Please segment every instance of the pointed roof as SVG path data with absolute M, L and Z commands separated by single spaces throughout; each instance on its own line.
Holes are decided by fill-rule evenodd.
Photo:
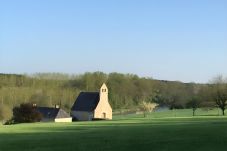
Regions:
M 102 88 L 103 87 L 107 88 L 107 86 L 104 82 L 101 87 Z
M 59 118 L 66 118 L 70 117 L 70 115 L 62 109 L 58 108 L 44 107 L 37 107 L 37 111 L 38 111 L 42 114 L 43 118 L 48 118 L 52 119 Z
M 56 117 L 57 119 L 60 118 L 67 118 L 71 117 L 66 111 L 60 108 Z
M 71 109 L 71 110 L 76 111 L 90 111 L 88 112 L 94 111 L 99 101 L 99 92 L 81 92 L 77 98 Z

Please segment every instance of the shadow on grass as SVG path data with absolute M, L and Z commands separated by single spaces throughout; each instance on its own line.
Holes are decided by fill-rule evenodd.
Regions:
M 10 132 L 6 133 L 0 134 L 0 144 L 1 150 L 12 151 L 52 151 L 50 150 L 59 151 L 71 151 L 75 150 L 80 151 L 92 150 L 105 151 L 128 151 L 126 150 L 135 151 L 141 150 L 164 151 L 182 151 L 180 150 L 189 151 L 201 151 L 226 150 L 227 136 L 222 134 L 226 134 L 227 126 L 227 121 L 220 118 L 203 119 L 199 118 L 194 118 L 188 119 L 172 119 L 164 120 L 166 119 L 152 121 L 152 119 L 147 119 L 151 121 L 139 119 L 140 123 L 129 123 L 125 124 L 122 120 L 118 123 L 106 122 L 89 122 L 65 124 L 48 124 L 20 125 L 17 133 Z M 29 132 L 18 133 L 23 128 Z M 216 121 L 216 124 L 212 123 Z M 186 123 L 183 126 L 182 123 Z

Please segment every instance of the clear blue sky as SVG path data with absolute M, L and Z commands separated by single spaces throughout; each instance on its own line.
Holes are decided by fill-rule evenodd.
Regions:
M 132 0 L 56 0 L 5 0 L 0 1 L 0 73 L 24 73 L 47 72 L 82 73 L 88 71 L 102 71 L 107 73 L 111 72 L 132 73 L 147 77 L 152 77 L 157 79 L 176 80 L 187 82 L 206 82 L 213 77 L 219 74 L 227 75 L 227 0 L 221 0 Z

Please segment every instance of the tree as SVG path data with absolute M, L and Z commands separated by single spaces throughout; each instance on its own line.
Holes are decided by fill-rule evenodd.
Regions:
M 131 74 L 111 73 L 107 74 L 100 72 L 95 72 L 89 73 L 90 72 L 79 75 L 70 75 L 58 73 L 40 73 L 32 75 L 24 75 L 0 74 L 0 103 L 9 105 L 10 106 L 15 106 L 19 105 L 23 102 L 28 102 L 37 104 L 39 106 L 50 106 L 61 103 L 62 107 L 66 107 L 66 111 L 70 109 L 80 91 L 97 91 L 104 81 L 107 83 L 109 90 L 109 99 L 113 110 L 118 109 L 133 109 L 137 108 L 142 99 L 150 102 L 154 102 L 162 106 L 169 106 L 170 109 L 176 109 L 185 108 L 188 101 L 197 89 L 205 87 L 203 97 L 208 102 L 211 98 L 210 92 L 211 90 L 212 84 L 206 84 L 184 83 L 176 81 L 172 81 L 156 80 L 148 77 L 146 78 Z M 214 103 L 213 98 L 210 102 Z
M 14 107 L 13 110 L 13 119 L 15 123 L 25 123 L 38 122 L 40 121 L 42 117 L 41 113 L 39 113 L 36 109 L 36 107 L 29 103 L 23 103 L 22 105 L 21 103 L 19 107 Z
M 38 93 L 34 94 L 30 97 L 29 102 L 36 104 L 39 106 L 51 106 L 52 105 L 50 101 L 51 101 L 50 98 L 50 96 L 48 96 L 44 93 L 45 94 L 41 93 Z
M 193 116 L 195 116 L 195 112 L 200 105 L 201 101 L 200 100 L 197 96 L 193 96 L 189 101 L 187 104 L 187 108 L 188 107 L 192 108 L 193 114 Z
M 143 111 L 143 114 L 145 118 L 148 112 L 152 112 L 154 109 L 158 104 L 154 103 L 153 103 L 142 101 L 139 105 L 140 110 Z
M 212 86 L 213 90 L 213 98 L 216 104 L 222 111 L 222 115 L 225 115 L 225 111 L 227 104 L 227 81 L 222 77 L 224 76 L 218 76 L 214 78 L 212 82 L 213 84 L 213 88 Z
M 0 121 L 4 121 L 3 122 L 11 118 L 12 114 L 12 112 L 10 108 L 8 106 L 4 105 L 0 105 Z

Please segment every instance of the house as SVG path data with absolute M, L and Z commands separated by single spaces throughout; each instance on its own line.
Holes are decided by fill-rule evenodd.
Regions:
M 50 121 L 59 122 L 72 122 L 72 118 L 67 112 L 60 108 L 58 108 L 60 107 L 56 105 L 54 108 L 52 107 L 53 108 L 49 107 L 38 107 L 36 108 L 38 112 L 40 112 L 42 114 L 42 118 L 41 121 L 44 122 L 52 122 Z
M 88 121 L 98 119 L 112 119 L 112 109 L 108 101 L 108 89 L 105 83 L 101 87 L 99 92 L 81 92 L 77 98 L 71 109 L 71 114 L 73 118 L 74 119 L 84 121 Z

